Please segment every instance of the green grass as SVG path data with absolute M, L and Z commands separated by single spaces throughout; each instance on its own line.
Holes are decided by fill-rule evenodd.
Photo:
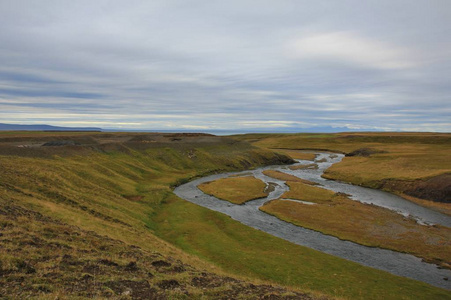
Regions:
M 95 250 L 103 245 L 99 238 L 103 236 L 126 245 L 138 245 L 148 255 L 157 252 L 202 270 L 223 275 L 228 272 L 237 276 L 247 276 L 251 282 L 261 280 L 305 290 L 360 299 L 376 298 L 437 299 L 449 297 L 449 292 L 407 279 L 394 276 L 295 245 L 242 225 L 225 216 L 194 205 L 175 197 L 171 190 L 174 186 L 190 179 L 212 173 L 246 169 L 266 164 L 273 164 L 288 161 L 270 151 L 255 148 L 247 144 L 218 138 L 206 143 L 193 141 L 188 143 L 134 144 L 130 143 L 78 148 L 64 147 L 58 148 L 22 149 L 21 156 L 15 153 L 16 147 L 5 147 L 0 150 L 0 197 L 1 203 L 13 203 L 31 211 L 38 212 L 68 226 L 77 226 L 82 238 L 72 242 L 67 237 L 58 241 L 73 247 L 78 259 L 95 260 L 100 255 L 108 255 L 108 250 Z M 28 247 L 26 252 L 17 243 L 8 255 L 2 255 L 1 259 L 8 256 L 7 269 L 11 264 L 12 255 L 24 261 L 40 248 Z M 37 236 L 41 231 L 40 227 L 28 228 L 30 221 L 21 219 L 15 223 L 25 240 L 30 232 Z M 39 276 L 26 275 L 27 283 L 37 281 L 43 285 L 47 279 L 44 275 L 51 268 L 46 265 L 40 268 L 40 262 L 35 267 Z M 57 252 L 58 257 L 53 257 L 51 245 L 39 256 L 43 259 L 51 255 L 51 261 L 59 262 L 65 252 Z M 73 273 L 61 274 L 71 282 L 78 280 L 84 274 L 74 267 Z M 21 273 L 0 277 L 9 282 L 18 281 Z M 0 239 L 15 243 L 14 230 Z M 83 240 L 85 232 L 94 237 Z M 110 253 L 119 253 L 123 250 L 114 248 Z M 122 266 L 127 262 L 122 258 L 117 260 Z M 51 290 L 58 296 L 58 288 Z M 85 251 L 94 251 L 87 256 Z M 92 134 L 97 137 L 104 134 Z M 64 289 L 59 293 L 65 295 Z
M 195 205 L 170 195 L 165 204 L 153 215 L 151 227 L 157 235 L 179 247 L 186 252 L 196 255 L 232 273 L 304 289 L 319 291 L 331 295 L 354 299 L 447 299 L 451 297 L 449 292 L 418 282 L 366 267 L 307 248 L 298 246 L 255 229 L 250 228 L 235 221 L 226 216 Z

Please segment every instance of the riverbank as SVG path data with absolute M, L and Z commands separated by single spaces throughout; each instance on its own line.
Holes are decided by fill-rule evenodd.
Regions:
M 388 271 L 392 273 L 425 281 L 435 285 L 450 288 L 447 278 L 451 276 L 451 271 L 437 269 L 435 265 L 423 263 L 418 259 L 409 255 L 381 249 L 367 247 L 343 241 L 336 238 L 296 226 L 259 211 L 259 207 L 269 200 L 280 198 L 287 190 L 284 186 L 284 181 L 262 175 L 270 169 L 286 172 L 294 172 L 288 168 L 275 166 L 251 171 L 254 176 L 267 182 L 274 182 L 279 187 L 267 198 L 248 202 L 244 205 L 234 205 L 202 193 L 196 186 L 205 182 L 212 181 L 230 176 L 239 175 L 235 173 L 213 175 L 193 181 L 176 188 L 175 192 L 178 196 L 201 206 L 229 215 L 234 219 L 248 226 L 261 230 L 299 245 L 305 246 L 357 262 L 364 265 Z M 295 172 L 304 172 L 308 175 L 302 179 L 324 183 L 321 174 L 332 162 L 326 161 L 321 163 L 318 170 L 304 170 Z M 326 160 L 332 156 L 332 161 L 337 162 L 342 158 L 336 155 L 323 154 L 318 156 L 318 160 Z M 184 240 L 183 245 L 187 244 L 194 249 L 199 249 L 188 240 Z M 395 197 L 386 193 L 388 197 Z M 359 189 L 365 188 L 353 187 Z
M 288 181 L 285 183 L 291 187 L 289 191 L 284 193 L 279 199 L 267 202 L 259 209 L 283 220 L 294 224 L 366 246 L 383 248 L 405 253 L 409 253 L 421 258 L 430 263 L 436 264 L 441 267 L 451 269 L 451 229 L 440 225 L 429 226 L 421 225 L 413 218 L 407 218 L 391 210 L 349 199 L 345 194 L 323 189 L 319 186 L 313 186 L 300 182 Z M 303 202 L 289 201 L 283 199 L 292 199 L 307 201 L 308 205 Z
M 296 149 L 310 149 L 325 150 L 341 153 L 350 153 L 354 152 L 358 155 L 345 157 L 340 163 L 333 166 L 325 172 L 324 177 L 354 184 L 384 190 L 401 196 L 406 199 L 450 215 L 451 209 L 450 197 L 451 193 L 451 184 L 450 180 L 444 180 L 451 172 L 451 133 L 362 133 L 319 134 L 253 134 L 233 136 L 238 140 L 244 140 L 263 148 L 269 148 L 286 153 Z M 370 151 L 357 151 L 360 149 L 370 149 Z
M 192 135 L 145 133 L 8 133 L 0 139 L 0 231 L 0 275 L 0 295 L 24 299 L 28 295 L 39 298 L 72 297 L 136 297 L 200 298 L 231 297 L 244 299 L 290 297 L 318 299 L 340 297 L 351 299 L 450 299 L 449 291 L 366 267 L 288 242 L 242 224 L 228 217 L 180 199 L 173 194 L 173 187 L 207 174 L 248 169 L 271 164 L 287 164 L 292 161 L 287 157 L 228 138 L 199 134 Z M 53 146 L 42 146 L 51 141 L 59 141 Z M 333 249 L 326 240 L 323 246 Z M 252 201 L 241 206 L 246 208 Z

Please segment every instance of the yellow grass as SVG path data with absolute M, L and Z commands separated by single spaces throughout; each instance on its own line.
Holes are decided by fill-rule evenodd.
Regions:
M 235 204 L 242 204 L 248 201 L 265 197 L 269 194 L 265 190 L 266 184 L 262 181 L 252 176 L 246 176 L 244 177 L 234 177 L 224 178 L 209 182 L 203 183 L 198 186 L 204 193 L 215 196 L 220 199 L 228 201 Z
M 280 152 L 293 158 L 293 159 L 306 160 L 314 160 L 316 156 L 314 153 L 309 153 L 296 150 L 291 150 L 279 149 L 278 152 Z
M 344 153 L 348 153 L 363 148 L 370 148 L 376 151 L 382 151 L 386 153 L 376 153 L 366 157 L 358 156 L 346 157 L 339 163 L 326 170 L 323 177 L 342 181 L 374 188 L 384 189 L 388 191 L 396 193 L 405 198 L 420 204 L 449 214 L 451 210 L 451 203 L 434 203 L 430 200 L 436 200 L 435 196 L 416 193 L 414 187 L 409 191 L 405 190 L 401 181 L 409 183 L 416 180 L 424 180 L 447 173 L 451 173 L 451 133 L 396 133 L 392 132 L 378 133 L 359 132 L 357 133 L 320 134 L 251 134 L 234 137 L 240 140 L 246 140 L 263 148 L 282 149 L 293 149 L 326 150 Z M 446 189 L 443 185 L 440 189 Z
M 311 185 L 317 185 L 317 183 L 313 182 L 303 179 L 297 177 L 293 175 L 288 174 L 283 172 L 272 170 L 266 170 L 262 172 L 266 176 L 285 181 L 290 182 L 300 182 Z
M 373 146 L 374 149 L 387 151 L 387 153 L 382 153 L 374 154 L 369 157 L 346 157 L 338 164 L 334 165 L 325 172 L 331 176 L 339 176 L 341 180 L 356 180 L 358 175 L 361 181 L 380 180 L 389 178 L 393 178 L 407 180 L 411 180 L 436 176 L 444 173 L 451 172 L 451 156 L 449 147 L 413 144 L 411 145 L 395 145 Z
M 451 229 L 443 226 L 424 226 L 387 209 L 354 201 L 341 194 L 335 194 L 334 192 L 297 182 L 288 182 L 291 191 L 285 193 L 281 198 L 297 199 L 316 203 L 316 205 L 306 205 L 298 202 L 283 200 L 276 200 L 265 204 L 261 210 L 297 225 L 335 236 L 341 239 L 353 241 L 364 245 L 391 249 L 397 251 L 410 253 L 446 267 L 451 267 Z
M 288 168 L 292 170 L 307 169 L 318 169 L 318 165 L 314 163 L 310 164 L 304 165 L 299 165 L 291 166 Z
M 304 182 L 288 182 L 286 183 L 290 188 L 290 190 L 284 193 L 280 198 L 296 199 L 301 200 L 318 203 L 327 203 L 331 202 L 333 197 L 335 194 L 334 192 L 303 183 Z

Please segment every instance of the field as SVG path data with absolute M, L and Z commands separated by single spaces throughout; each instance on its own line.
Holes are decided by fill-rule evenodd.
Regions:
M 289 297 L 300 299 L 315 299 L 341 297 L 356 299 L 382 298 L 387 299 L 450 299 L 449 292 L 429 285 L 369 268 L 284 241 L 243 225 L 227 217 L 179 199 L 172 192 L 173 187 L 194 178 L 217 172 L 243 170 L 263 165 L 288 164 L 293 161 L 287 157 L 234 139 L 201 134 L 109 133 L 8 133 L 0 134 L 0 297 L 25 298 L 85 297 L 176 298 L 196 298 L 226 297 L 247 299 Z
M 288 174 L 283 172 L 272 170 L 266 170 L 262 172 L 264 175 L 277 179 L 289 182 L 299 182 L 311 185 L 315 185 L 318 184 L 304 179 L 299 178 L 293 175 Z
M 407 199 L 451 215 L 450 203 L 451 199 L 451 134 L 431 133 L 340 133 L 338 134 L 254 134 L 235 136 L 236 139 L 248 141 L 263 148 L 278 149 L 300 149 L 325 150 L 343 153 L 350 153 L 355 152 L 355 156 L 347 156 L 338 164 L 334 165 L 325 172 L 324 177 L 364 186 L 386 190 L 400 195 Z M 367 148 L 371 151 L 360 151 Z
M 280 199 L 297 199 L 315 204 L 309 205 L 298 202 L 286 200 L 274 200 L 265 204 L 259 209 L 281 219 L 300 226 L 316 230 L 342 239 L 356 242 L 367 246 L 384 248 L 412 254 L 447 268 L 451 268 L 451 229 L 443 226 L 425 226 L 418 224 L 415 220 L 406 218 L 387 209 L 350 200 L 347 196 L 300 182 L 287 182 L 291 190 L 282 195 Z
M 248 201 L 265 197 L 269 194 L 266 190 L 266 184 L 262 181 L 252 176 L 246 176 L 244 177 L 233 177 L 220 179 L 210 182 L 204 183 L 198 186 L 204 193 L 215 196 L 216 198 L 228 201 L 235 204 L 242 204 Z

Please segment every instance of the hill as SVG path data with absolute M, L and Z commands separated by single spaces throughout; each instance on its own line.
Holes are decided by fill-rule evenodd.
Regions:
M 51 132 L 0 133 L 0 283 L 0 297 L 77 298 L 96 297 L 146 299 L 202 298 L 283 299 L 317 299 L 338 297 L 355 298 L 417 299 L 448 298 L 447 291 L 418 282 L 376 270 L 290 243 L 245 226 L 225 216 L 179 199 L 172 192 L 173 187 L 193 178 L 216 172 L 248 169 L 263 165 L 292 163 L 291 159 L 285 155 L 253 146 L 247 142 L 204 134 L 111 133 Z
M 0 131 L 99 131 L 103 130 L 101 128 L 93 127 L 64 127 L 41 124 L 33 125 L 14 124 L 10 124 L 0 123 Z

